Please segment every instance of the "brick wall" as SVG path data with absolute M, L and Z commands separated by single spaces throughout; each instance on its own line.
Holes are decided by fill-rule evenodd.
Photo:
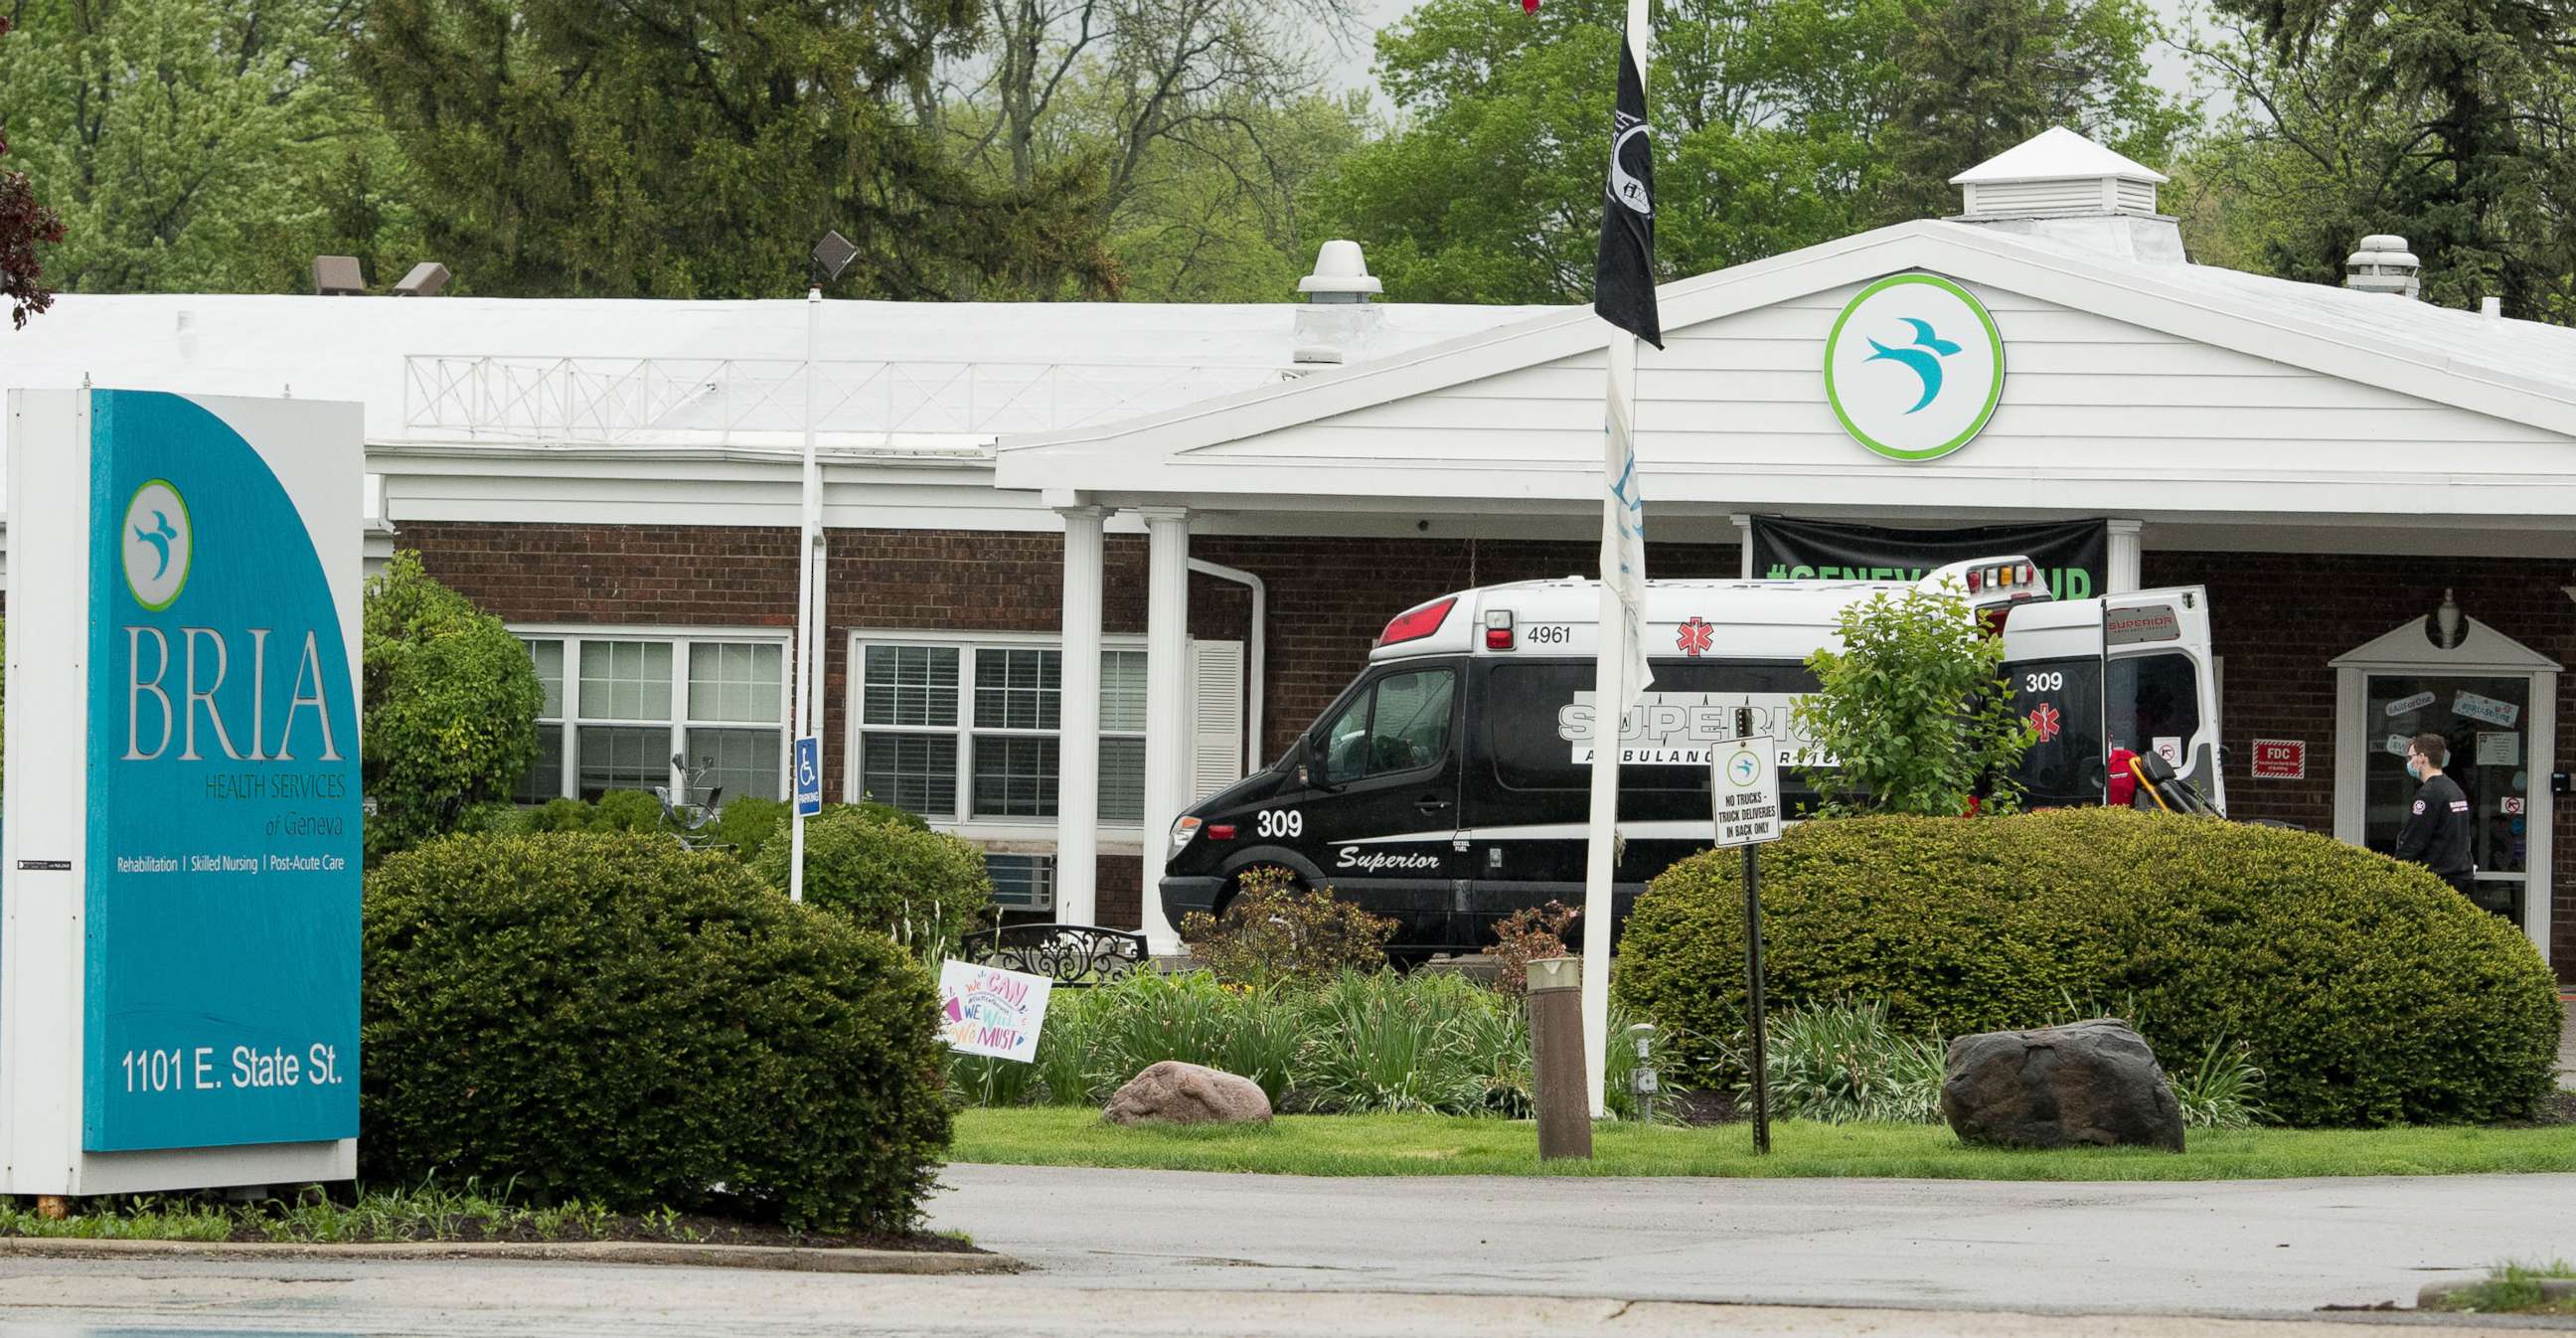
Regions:
M 2215 646 L 2223 661 L 2222 740 L 2229 753 L 2225 776 L 2232 817 L 2284 820 L 2321 833 L 2333 831 L 2336 675 L 2329 661 L 2439 607 L 2447 587 L 2464 613 L 2562 664 L 2576 663 L 2576 607 L 2558 587 L 2568 582 L 2566 565 L 2544 561 L 2267 554 L 2194 554 L 2148 551 L 2141 561 L 2145 586 L 2207 585 Z M 2553 838 L 2552 961 L 2564 982 L 2576 975 L 2576 803 L 2557 807 Z M 2307 777 L 2301 781 L 2257 780 L 2250 775 L 2252 738 L 2304 739 L 2308 746 Z M 2556 746 L 2559 770 L 2576 769 L 2576 679 L 2561 675 Z M 2532 789 L 2544 789 L 2547 777 L 2534 775 Z
M 2335 682 L 2328 661 L 2437 606 L 2448 586 L 2465 613 L 2563 663 L 2576 662 L 2576 610 L 2560 591 L 2566 569 L 2548 562 L 2148 552 L 2143 559 L 2147 585 L 2208 585 L 2217 650 L 2224 660 L 2223 740 L 2228 750 L 2227 787 L 2234 814 L 2332 831 Z M 510 621 L 786 628 L 794 621 L 793 531 L 773 529 L 409 523 L 398 543 L 421 551 L 431 572 Z M 1309 725 L 1363 666 L 1370 642 L 1392 614 L 1449 590 L 1590 571 L 1592 544 L 1478 540 L 1197 537 L 1193 556 L 1257 573 L 1269 586 L 1264 761 Z M 1060 538 L 1047 534 L 845 531 L 832 534 L 824 734 L 827 776 L 840 776 L 846 633 L 851 628 L 1050 632 L 1060 629 Z M 1146 598 L 1144 539 L 1114 535 L 1108 541 L 1103 623 L 1110 633 L 1142 633 Z M 1192 633 L 1203 638 L 1248 640 L 1248 594 L 1239 584 L 1192 576 Z M 2556 834 L 2553 961 L 2576 980 L 2576 826 L 2562 818 Z M 1740 570 L 1733 544 L 1654 545 L 1649 568 L 1662 577 L 1726 577 Z M 1139 872 L 1136 856 L 1102 856 L 1100 918 L 1115 925 L 1137 922 Z M 2250 777 L 2251 738 L 2305 739 L 2309 746 L 2309 778 L 2292 783 Z M 2576 681 L 2561 690 L 2559 765 L 2576 769 Z

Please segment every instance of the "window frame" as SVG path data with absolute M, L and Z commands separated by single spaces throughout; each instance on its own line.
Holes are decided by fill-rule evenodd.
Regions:
M 864 736 L 871 733 L 947 737 L 956 740 L 954 806 L 947 815 L 923 815 L 933 828 L 977 840 L 1052 840 L 1060 829 L 1058 817 L 979 817 L 974 814 L 973 741 L 979 736 L 1062 740 L 1060 699 L 1057 729 L 988 727 L 976 723 L 976 675 L 980 651 L 1062 650 L 1062 636 L 1046 632 L 960 632 L 952 630 L 859 628 L 846 633 L 841 801 L 858 802 L 863 795 L 865 768 Z M 866 653 L 870 646 L 912 646 L 958 650 L 957 719 L 953 725 L 871 725 L 864 720 Z M 1143 635 L 1103 635 L 1101 651 L 1143 654 L 1147 648 Z M 1142 839 L 1142 821 L 1101 819 L 1098 830 L 1118 838 Z M 1147 730 L 1101 729 L 1101 739 L 1147 739 Z
M 779 629 L 746 627 L 683 627 L 660 625 L 532 623 L 507 623 L 508 629 L 523 642 L 554 641 L 563 645 L 563 677 L 560 714 L 538 716 L 538 725 L 562 730 L 561 766 L 555 797 L 581 797 L 579 731 L 586 726 L 668 729 L 668 754 L 688 755 L 688 738 L 697 729 L 749 731 L 764 728 L 756 722 L 695 719 L 689 712 L 691 650 L 699 644 L 745 644 L 778 647 L 781 667 L 776 731 L 780 741 L 777 797 L 792 796 L 790 773 L 794 753 L 792 711 L 794 655 L 792 633 Z M 584 641 L 668 644 L 671 648 L 671 707 L 668 721 L 584 715 L 580 704 L 581 680 L 580 649 Z

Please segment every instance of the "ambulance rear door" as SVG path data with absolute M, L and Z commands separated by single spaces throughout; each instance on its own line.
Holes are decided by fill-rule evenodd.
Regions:
M 2004 666 L 2014 711 L 2031 725 L 2036 737 L 2015 770 L 2025 789 L 2024 804 L 2031 808 L 2098 806 L 2105 801 L 2104 686 L 2104 633 L 2100 601 L 2036 601 L 1999 606 L 1985 616 L 2003 618 Z
M 2104 729 L 2109 747 L 2162 755 L 2175 772 L 2223 812 L 2226 806 L 2219 760 L 2220 729 L 2215 661 L 2211 651 L 2207 590 L 2197 586 L 2119 594 L 2081 603 L 2100 605 L 2104 654 Z

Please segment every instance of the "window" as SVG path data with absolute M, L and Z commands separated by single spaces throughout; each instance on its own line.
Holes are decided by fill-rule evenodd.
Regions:
M 1049 911 L 1054 909 L 1054 859 L 1052 855 L 987 853 L 986 866 L 994 888 L 993 905 L 1008 910 Z
M 538 757 L 515 791 L 519 802 L 533 803 L 568 794 L 594 801 L 609 789 L 651 790 L 669 784 L 675 754 L 702 771 L 696 785 L 729 797 L 782 798 L 786 747 L 785 640 L 744 635 L 689 637 L 585 629 L 578 633 L 522 632 L 544 689 Z
M 853 643 L 858 673 L 856 770 L 862 795 L 941 822 L 1044 825 L 1056 819 L 1062 707 L 1062 654 L 1056 647 L 1031 640 L 968 644 L 861 638 Z M 1104 824 L 1133 824 L 1142 820 L 1144 775 L 1145 657 L 1142 649 L 1110 648 L 1101 654 L 1099 815 Z
M 1334 783 L 1437 765 L 1447 756 L 1455 677 L 1449 669 L 1423 669 L 1389 674 L 1355 697 L 1327 728 L 1326 776 Z

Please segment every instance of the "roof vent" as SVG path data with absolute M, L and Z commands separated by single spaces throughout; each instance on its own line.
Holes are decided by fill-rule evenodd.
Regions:
M 2167 177 L 2060 126 L 1949 179 L 1963 191 L 1964 211 L 1955 221 L 2103 253 L 2125 260 L 2157 264 L 2188 264 L 2176 220 L 2158 212 L 2157 188 Z
M 359 260 L 355 257 L 339 256 L 316 256 L 313 263 L 315 290 L 317 296 L 357 296 L 366 294 L 365 284 Z
M 1383 293 L 1382 281 L 1368 274 L 1360 246 L 1354 241 L 1336 239 L 1325 242 L 1320 248 L 1314 271 L 1300 280 L 1298 286 L 1309 302 L 1319 304 L 1365 303 L 1369 296 Z
M 2374 234 L 2363 238 L 2357 250 L 2348 258 L 2346 286 L 2355 291 L 2381 293 L 2412 299 L 2420 294 L 2420 261 L 2409 249 L 2405 237 L 2389 234 Z
M 1963 219 L 2065 217 L 2114 215 L 2157 216 L 2157 188 L 2169 178 L 2066 128 L 2057 127 L 1949 179 L 1963 191 Z

